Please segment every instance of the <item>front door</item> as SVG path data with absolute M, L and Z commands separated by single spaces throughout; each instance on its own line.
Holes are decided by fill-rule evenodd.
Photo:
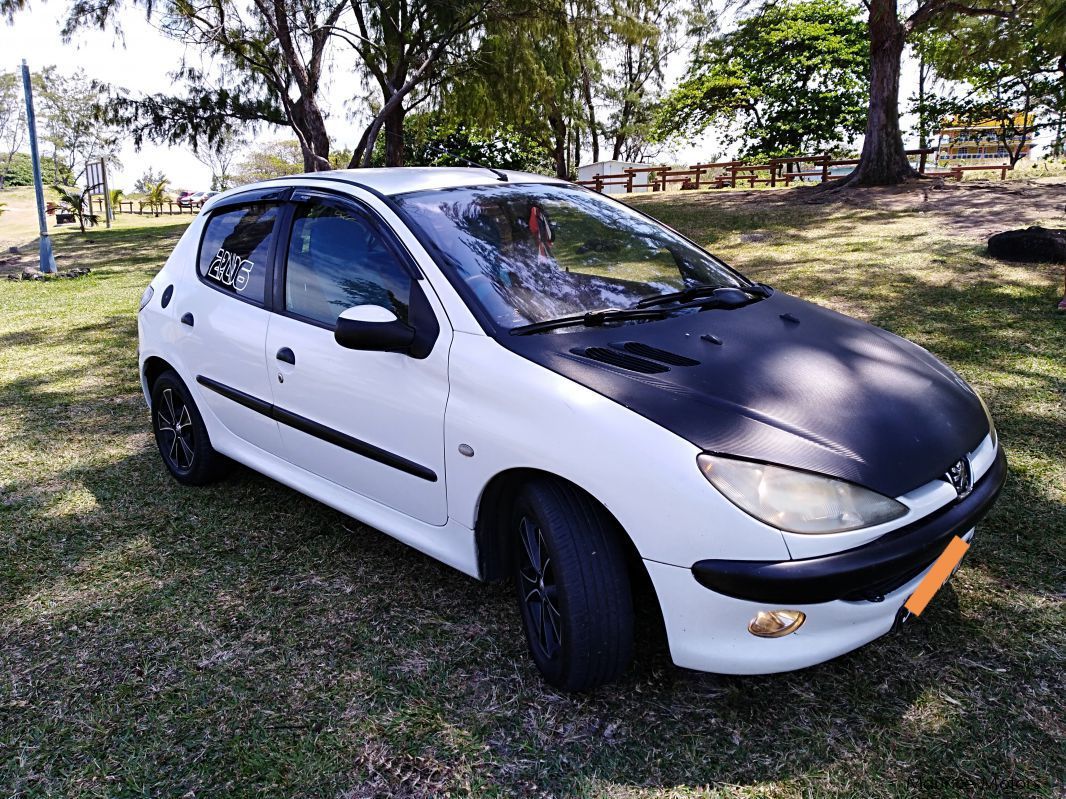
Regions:
M 355 492 L 428 523 L 442 526 L 447 520 L 444 462 L 444 416 L 448 393 L 448 353 L 452 332 L 434 295 L 423 287 L 407 257 L 381 224 L 355 202 L 311 193 L 297 197 L 283 274 L 279 276 L 267 338 L 266 357 L 273 376 L 274 403 L 286 458 L 292 463 Z M 379 305 L 408 322 L 412 300 L 430 306 L 441 328 L 427 358 L 415 358 L 399 353 L 356 351 L 340 347 L 333 338 L 337 319 L 344 310 L 357 305 Z

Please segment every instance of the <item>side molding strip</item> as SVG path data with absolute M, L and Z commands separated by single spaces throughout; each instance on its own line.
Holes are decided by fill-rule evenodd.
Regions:
M 432 469 L 316 422 L 202 375 L 197 375 L 196 379 L 199 384 L 241 405 L 295 429 L 361 456 L 430 482 L 437 482 L 437 475 Z

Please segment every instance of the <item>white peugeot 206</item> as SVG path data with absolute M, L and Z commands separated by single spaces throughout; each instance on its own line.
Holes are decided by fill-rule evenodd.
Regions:
M 802 668 L 838 656 L 886 634 L 904 618 L 906 601 L 955 535 L 967 541 L 1005 482 L 1006 462 L 984 402 L 953 370 L 905 339 L 751 281 L 676 232 L 621 203 L 552 178 L 484 169 L 411 168 L 330 172 L 289 177 L 239 188 L 210 199 L 143 296 L 139 314 L 139 369 L 163 463 L 182 484 L 204 485 L 235 460 L 478 578 L 513 580 L 530 653 L 547 681 L 564 689 L 585 690 L 616 678 L 628 667 L 634 643 L 634 585 L 651 582 L 676 665 L 718 673 L 759 674 Z

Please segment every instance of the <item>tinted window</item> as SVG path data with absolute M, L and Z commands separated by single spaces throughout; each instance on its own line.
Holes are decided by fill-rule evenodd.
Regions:
M 257 203 L 215 214 L 207 223 L 200 251 L 199 273 L 208 283 L 221 290 L 258 304 L 263 304 L 266 278 L 273 234 L 277 220 L 279 206 L 273 204 Z
M 367 220 L 354 211 L 328 204 L 308 204 L 300 207 L 294 219 L 286 269 L 286 311 L 332 326 L 343 311 L 357 305 L 376 305 L 392 310 L 400 320 L 407 321 L 411 277 Z

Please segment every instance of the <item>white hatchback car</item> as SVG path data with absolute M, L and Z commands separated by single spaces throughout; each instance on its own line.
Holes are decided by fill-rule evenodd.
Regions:
M 409 169 L 336 171 L 288 177 L 227 191 L 209 201 L 144 294 L 139 315 L 140 373 L 163 463 L 180 482 L 196 485 L 211 481 L 231 458 L 480 579 L 513 578 L 531 655 L 549 683 L 579 691 L 614 679 L 626 669 L 634 645 L 632 584 L 651 579 L 676 665 L 719 673 L 756 674 L 802 668 L 845 653 L 890 631 L 905 614 L 902 605 L 955 534 L 968 539 L 1004 484 L 1006 462 L 984 403 L 958 375 L 923 349 L 889 333 L 750 281 L 669 228 L 612 199 L 554 179 L 485 169 Z

